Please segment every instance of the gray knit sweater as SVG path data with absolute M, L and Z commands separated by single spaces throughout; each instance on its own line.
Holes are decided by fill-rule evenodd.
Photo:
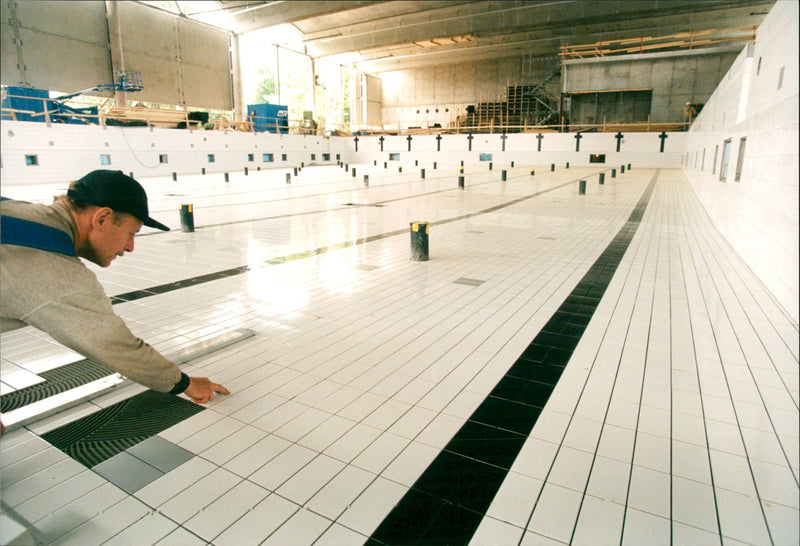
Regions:
M 169 392 L 181 379 L 179 367 L 132 333 L 121 318 L 115 314 L 110 301 L 96 277 L 79 258 L 27 247 L 4 244 L 0 246 L 0 331 L 6 331 L 29 324 L 45 332 L 62 344 L 96 362 L 100 363 L 141 384 L 158 391 Z M 74 242 L 76 227 L 69 211 L 60 204 L 46 205 L 34 204 L 18 201 L 2 201 L 0 205 L 1 214 L 33 221 L 56 228 L 67 233 Z

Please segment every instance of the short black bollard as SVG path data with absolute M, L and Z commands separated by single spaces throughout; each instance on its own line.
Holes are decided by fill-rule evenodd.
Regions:
M 387 167 L 387 162 L 384 162 L 384 169 L 388 168 Z
M 514 168 L 514 161 L 511 161 L 511 168 Z
M 429 224 L 426 222 L 411 222 L 411 229 L 410 233 L 411 245 L 411 260 L 418 261 L 429 261 Z
M 600 185 L 604 185 L 605 177 L 605 173 L 600 173 L 599 176 L 599 183 Z
M 415 166 L 418 166 L 418 160 L 415 160 Z
M 616 175 L 617 173 L 615 168 L 612 168 L 611 173 L 611 178 L 616 178 Z
M 248 167 L 244 167 L 244 175 L 247 176 L 249 175 L 249 172 Z
M 344 168 L 347 173 L 349 170 L 349 164 L 345 164 Z
M 178 173 L 174 172 L 172 174 L 172 179 L 173 181 L 177 181 L 177 174 Z
M 465 185 L 464 184 L 464 177 L 463 175 L 458 177 L 458 185 L 460 189 L 464 189 Z
M 369 175 L 363 175 L 363 185 L 366 187 L 370 186 L 369 185 Z
M 398 166 L 398 172 L 401 173 L 402 173 L 402 165 Z
M 293 168 L 293 173 L 295 177 L 297 176 L 298 172 L 297 166 Z
M 425 179 L 425 169 L 423 169 L 425 168 L 421 169 L 421 179 Z
M 462 167 L 464 166 L 464 162 L 462 159 L 460 162 L 460 166 Z
M 555 169 L 555 164 L 551 164 L 551 171 L 552 173 Z
M 627 164 L 627 168 L 630 172 L 631 168 L 631 164 Z
M 489 169 L 490 171 L 493 170 L 493 166 L 492 162 L 489 162 Z
M 585 195 L 586 193 L 586 180 L 580 180 L 579 183 L 579 194 L 581 195 Z
M 566 162 L 566 169 L 569 169 L 569 162 Z
M 193 217 L 192 204 L 181 204 L 180 208 L 180 212 L 181 232 L 194 232 L 194 224 Z
M 464 168 L 465 167 L 461 166 L 459 171 L 462 175 L 464 172 Z
M 625 173 L 625 165 L 621 165 L 620 169 L 620 173 L 623 174 Z
M 291 173 L 286 173 L 286 184 L 291 184 Z
M 202 168 L 201 169 L 201 174 L 204 175 L 206 174 L 206 168 L 204 167 Z
M 229 173 L 225 172 L 227 173 L 224 173 L 224 180 L 225 182 L 229 182 Z
M 352 177 L 354 177 L 354 179 L 357 175 L 356 169 L 354 166 L 352 169 Z
M 304 168 L 304 162 L 301 162 L 301 168 Z
M 376 166 L 377 166 L 377 160 L 374 160 L 373 165 Z
M 506 170 L 502 170 L 501 173 L 501 181 L 506 181 L 507 179 L 507 172 Z
M 531 169 L 530 174 L 532 176 L 536 175 L 535 174 L 535 169 Z
M 436 170 L 437 168 L 437 162 L 434 162 L 433 165 L 433 169 Z

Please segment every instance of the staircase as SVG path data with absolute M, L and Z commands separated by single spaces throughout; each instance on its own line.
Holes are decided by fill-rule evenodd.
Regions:
M 557 121 L 559 101 L 545 91 L 545 85 L 560 74 L 560 68 L 556 68 L 542 81 L 534 85 L 516 85 L 507 87 L 505 101 L 482 102 L 477 103 L 473 112 L 468 112 L 464 125 L 471 128 L 473 132 L 492 131 L 495 127 L 504 126 L 509 133 L 523 132 L 527 128 L 546 125 Z

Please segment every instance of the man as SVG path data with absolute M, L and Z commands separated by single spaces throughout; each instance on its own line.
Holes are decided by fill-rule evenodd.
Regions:
M 50 206 L 10 200 L 0 202 L 2 217 L 0 255 L 0 332 L 27 325 L 39 328 L 67 347 L 153 390 L 175 394 L 184 393 L 197 403 L 205 403 L 213 399 L 215 393 L 230 394 L 226 388 L 203 377 L 190 377 L 180 371 L 179 367 L 132 333 L 121 318 L 113 311 L 110 300 L 95 276 L 78 258 L 83 258 L 105 268 L 117 257 L 134 250 L 134 237 L 143 225 L 167 231 L 167 227 L 149 217 L 146 192 L 138 182 L 119 171 L 97 170 L 72 183 L 67 193 Z

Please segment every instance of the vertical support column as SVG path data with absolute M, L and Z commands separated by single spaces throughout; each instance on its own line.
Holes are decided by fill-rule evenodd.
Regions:
M 118 72 L 124 72 L 125 68 L 121 30 L 117 6 L 117 2 L 113 0 L 106 0 L 105 7 L 108 24 L 109 48 L 111 56 L 111 65 L 112 81 L 114 78 L 114 74 Z M 127 107 L 127 96 L 125 91 L 115 91 L 114 98 L 117 107 Z

